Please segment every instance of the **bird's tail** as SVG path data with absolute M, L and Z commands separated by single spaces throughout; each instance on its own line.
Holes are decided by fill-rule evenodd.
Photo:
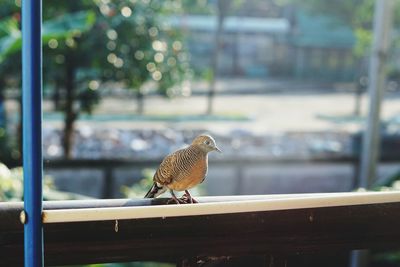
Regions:
M 167 187 L 156 183 L 155 181 L 153 184 L 153 185 L 144 197 L 145 198 L 154 198 L 160 195 L 166 191 L 167 189 Z

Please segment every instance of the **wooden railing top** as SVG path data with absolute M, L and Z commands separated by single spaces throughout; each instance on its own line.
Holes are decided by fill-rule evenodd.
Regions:
M 43 223 L 57 223 L 76 222 L 117 220 L 176 217 L 240 213 L 253 212 L 262 212 L 280 210 L 285 210 L 315 208 L 344 206 L 348 206 L 368 204 L 376 204 L 396 202 L 400 202 L 400 192 L 353 192 L 349 193 L 306 194 L 279 195 L 261 196 L 252 198 L 250 197 L 223 197 L 219 199 L 226 201 L 209 202 L 199 203 L 195 205 L 163 205 L 145 206 L 93 208 L 71 209 L 43 210 Z
M 299 194 L 291 195 L 212 197 L 199 197 L 200 204 L 176 205 L 164 205 L 168 199 L 132 199 L 44 202 L 44 215 L 45 259 L 46 265 L 76 264 L 144 260 L 176 262 L 189 257 L 199 258 L 211 256 L 260 255 L 293 255 L 318 251 L 343 251 L 366 248 L 390 248 L 399 247 L 400 231 L 400 192 Z M 23 251 L 23 228 L 18 216 L 22 210 L 22 203 L 0 203 L 0 257 L 4 266 L 21 266 L 21 258 Z M 71 216 L 80 219 L 71 222 Z M 102 217 L 91 217 L 98 213 Z

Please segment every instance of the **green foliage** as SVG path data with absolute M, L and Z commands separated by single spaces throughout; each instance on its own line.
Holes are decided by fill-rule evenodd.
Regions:
M 209 15 L 213 14 L 213 5 L 207 0 L 194 0 L 190 1 L 182 1 L 182 8 L 184 12 L 184 13 L 200 15 Z
M 56 91 L 57 109 L 65 111 L 65 139 L 63 143 L 68 157 L 72 140 L 71 135 L 74 122 L 81 112 L 91 113 L 100 100 L 100 95 L 97 90 L 102 81 L 115 81 L 124 87 L 137 91 L 142 97 L 147 91 L 143 88 L 154 87 L 162 95 L 170 97 L 182 93 L 181 83 L 190 77 L 189 57 L 184 48 L 179 32 L 166 23 L 168 16 L 181 10 L 182 4 L 180 0 L 170 0 L 128 1 L 120 0 L 112 1 L 88 0 L 55 2 L 51 0 L 45 0 L 43 7 L 43 40 L 44 53 L 43 62 L 45 87 Z M 9 1 L 2 7 L 0 23 L 0 83 L 11 80 L 16 81 L 15 88 L 20 88 L 20 59 L 21 41 L 19 1 Z
M 0 16 L 0 18 L 4 18 L 10 15 L 12 15 L 16 18 L 20 18 L 20 10 L 21 4 L 19 0 L 14 1 L 12 0 L 1 1 Z
M 21 44 L 21 33 L 19 29 L 18 21 L 13 17 L 9 17 L 0 21 L 0 38 L 1 36 L 0 43 L 0 64 L 6 57 L 6 56 L 16 51 L 20 48 Z
M 206 68 L 208 69 L 204 70 L 201 76 L 203 80 L 208 81 L 206 82 L 211 82 L 214 78 L 214 73 L 212 69 L 210 68 Z
M 389 251 L 373 253 L 372 257 L 372 261 L 374 266 L 399 266 L 400 262 L 400 251 L 392 250 L 393 251 Z
M 105 78 L 123 81 L 128 88 L 136 90 L 142 93 L 147 93 L 142 86 L 146 83 L 150 83 L 157 87 L 159 93 L 166 96 L 171 96 L 180 92 L 180 83 L 187 78 L 190 73 L 188 59 L 190 58 L 184 48 L 179 32 L 168 25 L 166 18 L 174 12 L 175 14 L 181 12 L 181 5 L 180 1 L 163 1 L 159 0 L 145 1 L 133 1 L 129 2 L 120 0 L 118 1 L 113 1 L 112 4 L 100 4 L 100 11 L 109 8 L 114 11 L 108 18 L 104 30 L 104 34 L 108 37 L 104 44 L 107 51 L 106 59 L 107 63 L 104 69 Z
M 121 187 L 121 191 L 126 197 L 131 198 L 135 198 L 139 197 L 140 198 L 144 196 L 151 187 L 153 183 L 153 182 L 152 178 L 155 172 L 155 170 L 151 169 L 146 169 L 142 171 L 143 177 L 139 182 L 134 185 L 130 187 L 126 186 Z
M 12 172 L 7 168 L 4 164 L 0 163 L 0 201 L 13 200 L 21 200 L 22 198 L 23 190 L 22 192 L 23 185 L 22 176 L 19 175 L 19 170 Z
M 5 201 L 23 201 L 23 171 L 22 167 L 10 169 L 2 163 L 0 163 L 0 202 Z M 52 179 L 50 176 L 45 176 L 43 182 L 43 196 L 44 200 L 60 200 L 83 199 L 88 199 L 88 197 L 82 196 L 77 194 L 62 192 L 56 189 Z
M 385 179 L 384 183 L 382 183 L 378 185 L 374 188 L 374 190 L 379 191 L 396 191 L 400 190 L 400 171 L 397 171 L 397 172 L 393 174 L 386 179 Z
M 96 79 L 107 80 L 112 79 L 125 82 L 126 86 L 139 91 L 143 84 L 150 81 L 155 82 L 161 94 L 172 96 L 167 90 L 181 82 L 189 72 L 188 55 L 184 50 L 181 42 L 179 33 L 164 22 L 165 17 L 181 9 L 181 2 L 177 0 L 173 1 L 162 1 L 158 0 L 146 1 L 120 1 L 111 2 L 97 1 L 81 1 L 77 3 L 55 3 L 51 1 L 44 1 L 43 43 L 45 47 L 44 67 L 46 68 L 45 83 L 63 76 L 61 69 L 62 65 L 70 63 L 79 68 L 85 67 L 102 69 Z M 18 17 L 11 15 L 0 22 L 0 61 L 4 61 L 7 57 L 21 49 L 21 34 L 19 27 Z M 10 14 L 12 9 L 15 5 L 10 5 Z M 89 78 L 82 82 L 89 83 Z M 75 55 L 67 57 L 68 53 Z M 88 94 L 81 94 L 86 98 Z
M 79 70 L 83 68 L 98 69 L 96 77 L 91 76 L 81 77 L 78 82 L 77 87 L 83 87 L 93 80 L 105 81 L 114 80 L 122 83 L 128 88 L 143 92 L 142 87 L 145 83 L 153 83 L 161 94 L 171 96 L 168 91 L 172 87 L 181 83 L 189 72 L 188 57 L 180 40 L 181 36 L 165 22 L 165 17 L 180 10 L 180 1 L 162 1 L 158 0 L 146 1 L 119 1 L 111 2 L 97 1 L 84 1 L 78 5 L 74 4 L 69 5 L 65 4 L 61 7 L 56 9 L 50 8 L 48 12 L 54 12 L 61 15 L 62 20 L 66 20 L 65 16 L 60 14 L 60 9 L 68 13 L 75 9 L 82 10 L 79 12 L 87 12 L 92 11 L 90 18 L 95 17 L 94 24 L 89 31 L 84 31 L 52 48 L 45 50 L 51 60 L 47 63 L 52 69 L 48 79 L 62 79 L 61 69 L 70 64 Z M 87 93 L 81 96 L 87 97 Z M 48 5 L 53 5 L 49 1 Z
M 0 161 L 9 163 L 13 164 L 17 160 L 19 159 L 20 155 L 20 154 L 11 141 L 9 136 L 6 131 L 6 128 L 0 126 Z
M 92 114 L 93 108 L 95 106 L 100 102 L 100 96 L 98 92 L 98 91 L 88 88 L 87 88 L 80 90 L 80 92 L 78 93 L 78 97 L 80 104 L 80 109 L 84 112 L 89 113 L 87 114 Z
M 361 57 L 365 55 L 365 53 L 369 51 L 371 46 L 372 40 L 372 31 L 361 28 L 356 28 L 354 31 L 356 38 L 357 41 L 355 46 L 353 50 L 356 57 Z
M 0 163 L 0 201 L 21 201 L 23 198 L 23 172 L 21 167 L 10 169 L 4 164 Z M 54 190 L 54 187 L 51 178 L 46 176 L 44 180 L 44 185 L 43 189 L 45 197 L 50 191 Z
M 21 61 L 19 53 L 10 53 L 14 48 L 14 46 L 17 46 L 15 40 L 20 38 L 21 34 L 20 29 L 20 11 L 18 6 L 12 1 L 5 1 L 2 5 L 0 11 L 0 90 L 4 90 L 6 85 L 6 80 L 13 79 L 18 81 L 20 76 L 21 70 Z
M 85 12 L 78 12 L 70 14 L 43 22 L 42 33 L 42 40 L 44 44 L 52 40 L 71 38 L 84 32 L 89 30 L 92 26 L 95 20 L 94 12 L 89 11 Z M 22 45 L 22 35 L 19 26 L 19 22 L 14 16 L 3 19 L 0 23 L 0 37 L 3 36 L 0 40 L 0 63 L 6 59 L 11 54 L 21 51 Z
M 46 36 L 53 38 L 61 37 L 63 38 L 81 34 L 82 32 L 86 32 L 90 30 L 94 24 L 96 20 L 96 16 L 94 11 L 89 10 L 79 11 L 67 14 L 45 21 L 43 24 L 42 30 L 43 42 L 46 42 Z

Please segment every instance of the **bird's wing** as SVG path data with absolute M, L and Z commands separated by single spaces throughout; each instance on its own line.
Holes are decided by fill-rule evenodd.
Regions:
M 177 157 L 176 152 L 174 153 L 169 155 L 164 158 L 156 172 L 153 178 L 154 182 L 156 182 L 162 185 L 166 185 L 172 182 L 173 179 L 176 174 L 176 170 L 175 172 L 176 167 L 176 163 Z

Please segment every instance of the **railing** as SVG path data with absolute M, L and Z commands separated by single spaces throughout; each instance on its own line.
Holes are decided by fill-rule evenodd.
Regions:
M 176 262 L 186 266 L 197 266 L 200 261 L 221 261 L 241 256 L 257 256 L 267 260 L 280 259 L 270 266 L 291 266 L 301 254 L 334 252 L 341 253 L 356 249 L 387 248 L 398 248 L 400 237 L 400 192 L 342 193 L 254 196 L 218 197 L 207 197 L 199 198 L 200 204 L 176 205 L 160 205 L 165 203 L 166 199 L 134 199 L 79 201 L 45 202 L 43 216 L 46 266 L 106 262 L 153 261 Z M 23 227 L 19 219 L 24 204 L 17 202 L 12 203 L 0 203 L 0 266 L 21 266 L 23 250 Z

